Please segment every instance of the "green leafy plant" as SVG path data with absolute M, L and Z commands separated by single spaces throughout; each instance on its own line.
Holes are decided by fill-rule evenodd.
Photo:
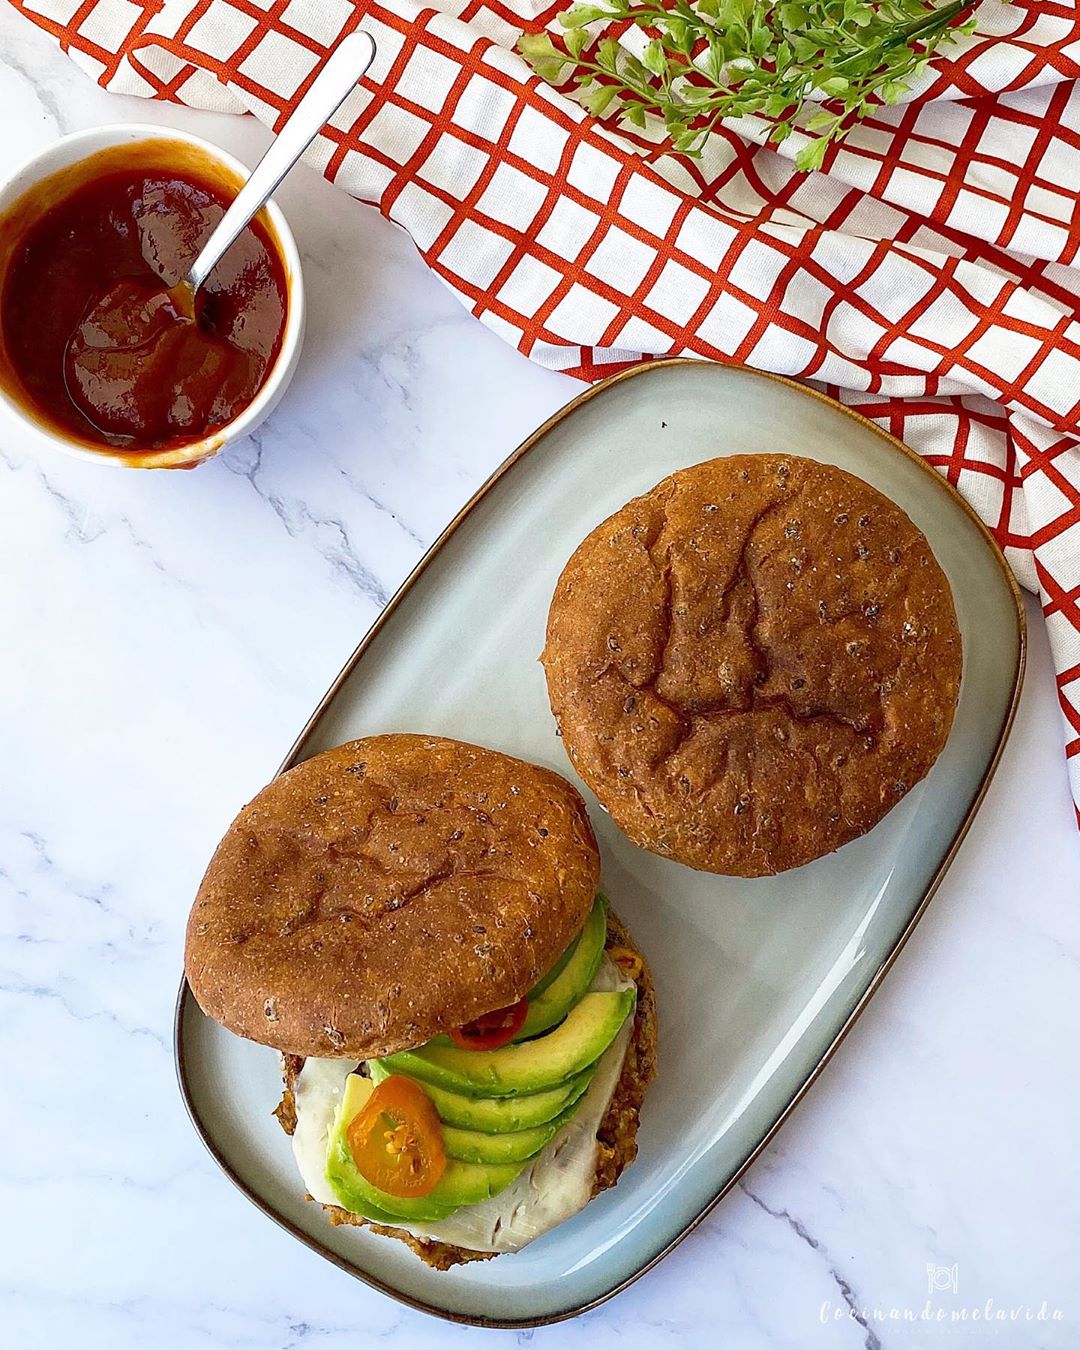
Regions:
M 974 28 L 973 0 L 796 0 L 589 0 L 574 4 L 559 16 L 564 33 L 558 45 L 548 32 L 522 36 L 517 46 L 536 73 L 551 84 L 571 83 L 578 92 L 578 101 L 596 117 L 618 116 L 626 125 L 644 129 L 652 118 L 662 118 L 675 152 L 698 156 L 720 118 L 757 114 L 775 120 L 769 138 L 780 143 L 797 130 L 816 134 L 795 156 L 798 169 L 820 169 L 826 150 L 879 103 L 893 104 L 903 97 L 938 48 Z M 644 29 L 640 56 L 629 52 L 599 25 Z

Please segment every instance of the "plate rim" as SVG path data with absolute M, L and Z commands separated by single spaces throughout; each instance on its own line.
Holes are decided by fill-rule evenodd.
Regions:
M 339 1255 L 273 1208 L 234 1171 L 201 1121 L 189 1082 L 184 1041 L 185 1017 L 194 998 L 182 973 L 174 1011 L 173 1041 L 174 1063 L 180 1093 L 193 1128 L 213 1160 L 247 1199 L 294 1238 L 357 1280 L 408 1307 L 452 1323 L 492 1329 L 519 1330 L 552 1325 L 589 1312 L 618 1295 L 658 1265 L 705 1220 L 750 1169 L 818 1079 L 889 973 L 930 904 L 981 806 L 998 767 L 1015 721 L 1027 663 L 1027 619 L 1021 589 L 991 530 L 958 490 L 917 452 L 864 415 L 802 381 L 735 363 L 710 362 L 688 357 L 673 357 L 635 364 L 597 382 L 560 407 L 510 453 L 468 499 L 410 571 L 354 649 L 303 726 L 274 774 L 275 778 L 299 762 L 305 745 L 342 687 L 386 623 L 439 552 L 482 499 L 561 421 L 614 385 L 672 365 L 705 369 L 715 365 L 785 386 L 822 403 L 867 428 L 888 447 L 912 461 L 936 483 L 945 496 L 975 524 L 1007 584 L 1015 608 L 1017 647 L 1010 699 L 998 730 L 995 747 L 971 804 L 911 916 L 846 1019 L 783 1110 L 722 1188 L 663 1248 L 631 1274 L 595 1298 L 546 1316 L 504 1319 L 456 1312 L 411 1296 Z

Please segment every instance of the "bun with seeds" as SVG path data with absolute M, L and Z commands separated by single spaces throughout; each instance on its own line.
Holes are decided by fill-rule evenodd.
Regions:
M 187 924 L 186 971 L 193 992 L 204 1011 L 238 1034 L 292 1054 L 378 1056 L 419 1044 L 494 1007 L 512 1003 L 540 977 L 585 920 L 598 886 L 600 855 L 578 792 L 555 773 L 489 750 L 438 737 L 388 735 L 353 741 L 308 759 L 271 782 L 236 818 L 211 860 Z
M 839 469 L 792 455 L 756 454 L 714 459 L 675 473 L 598 525 L 575 551 L 560 576 L 550 608 L 543 659 L 550 700 L 570 761 L 620 828 L 641 847 L 701 870 L 750 878 L 807 864 L 868 831 L 928 773 L 948 738 L 961 683 L 961 640 L 950 589 L 925 537 L 899 507 L 862 480 Z

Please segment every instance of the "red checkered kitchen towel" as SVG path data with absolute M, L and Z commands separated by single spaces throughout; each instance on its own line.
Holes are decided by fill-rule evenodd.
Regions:
M 814 380 L 912 445 L 955 484 L 992 528 L 1023 585 L 1041 595 L 1054 654 L 1074 796 L 1080 804 L 1080 94 L 1080 0 L 984 0 L 976 31 L 939 57 L 904 104 L 881 109 L 826 155 L 823 173 L 799 174 L 791 163 L 802 137 L 766 148 L 767 121 L 748 117 L 722 125 L 699 161 L 687 161 L 588 116 L 570 97 L 541 83 L 512 49 L 520 33 L 557 29 L 558 5 L 530 0 L 323 0 L 11 0 L 105 88 L 219 110 L 249 112 L 277 127 L 304 92 L 326 51 L 360 24 L 378 41 L 377 62 L 309 154 L 329 178 L 406 228 L 429 265 L 478 317 L 535 361 L 591 380 L 645 356 L 682 353 Z

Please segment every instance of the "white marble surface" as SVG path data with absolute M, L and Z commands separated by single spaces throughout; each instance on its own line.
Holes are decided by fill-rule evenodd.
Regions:
M 1080 1029 L 1080 855 L 1060 751 L 1060 729 L 1044 635 L 1033 606 L 1030 674 L 1012 741 L 979 819 L 915 938 L 832 1066 L 740 1188 L 659 1268 L 602 1310 L 562 1326 L 519 1335 L 452 1328 L 404 1309 L 347 1278 L 269 1223 L 218 1174 L 185 1119 L 174 1081 L 169 1035 L 185 913 L 210 848 L 238 805 L 268 777 L 324 687 L 426 544 L 510 448 L 576 390 L 572 381 L 534 368 L 475 323 L 424 269 L 402 233 L 303 170 L 279 194 L 303 252 L 312 311 L 303 362 L 291 392 L 261 436 L 192 474 L 124 474 L 36 453 L 0 424 L 0 608 L 6 637 L 0 725 L 0 1044 L 4 1069 L 0 1141 L 0 1344 L 11 1350 L 205 1350 L 344 1350 L 381 1341 L 411 1350 L 479 1342 L 577 1346 L 886 1347 L 1080 1346 L 1080 1170 L 1076 1150 Z M 165 122 L 201 132 L 253 163 L 266 139 L 257 124 L 109 97 L 94 87 L 30 27 L 0 4 L 0 174 L 59 133 L 119 119 Z M 967 1322 L 896 1321 L 927 1307 L 927 1263 L 957 1269 L 958 1291 L 936 1294 L 930 1309 L 969 1310 Z M 988 1298 L 996 1309 L 1061 1310 L 1061 1319 L 980 1323 Z

